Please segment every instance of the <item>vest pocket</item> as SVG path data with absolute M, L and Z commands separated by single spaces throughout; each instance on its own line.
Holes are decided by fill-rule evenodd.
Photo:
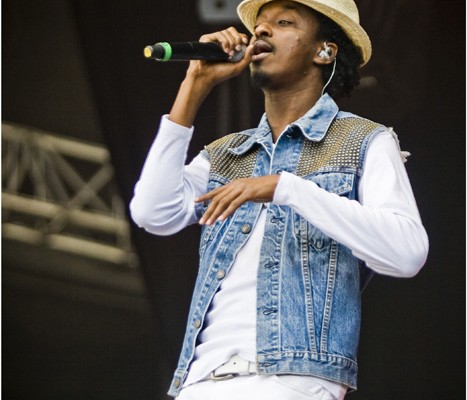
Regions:
M 352 193 L 354 193 L 355 175 L 354 173 L 346 172 L 327 172 L 325 173 L 321 173 L 305 177 L 305 179 L 312 181 L 320 187 L 329 192 L 339 195 L 339 196 L 352 197 Z
M 321 231 L 306 220 L 294 211 L 292 211 L 293 215 L 295 235 L 300 238 L 301 241 L 305 240 L 309 245 L 314 247 L 318 252 L 328 247 L 332 239 L 326 235 Z
M 330 172 L 311 175 L 303 178 L 314 182 L 320 187 L 331 193 L 350 198 L 353 198 L 355 177 L 354 173 Z M 330 244 L 332 239 L 312 224 L 306 220 L 293 210 L 294 231 L 296 235 L 305 240 L 318 251 L 327 248 Z

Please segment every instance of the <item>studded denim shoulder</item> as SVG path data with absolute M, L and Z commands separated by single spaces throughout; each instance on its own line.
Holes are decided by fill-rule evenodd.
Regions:
M 305 141 L 297 169 L 296 174 L 299 176 L 304 176 L 324 168 L 330 168 L 334 167 L 341 170 L 346 168 L 351 169 L 361 175 L 361 171 L 358 168 L 361 156 L 360 154 L 363 142 L 370 133 L 382 127 L 381 125 L 365 119 L 354 117 L 348 117 L 346 118 L 336 119 L 330 126 L 328 131 L 324 139 L 318 142 L 310 141 Z
M 215 176 L 224 178 L 229 181 L 235 179 L 251 177 L 255 166 L 258 152 L 258 145 L 252 148 L 245 154 L 238 155 L 229 150 L 244 144 L 250 137 L 244 134 L 231 134 L 217 140 L 204 148 L 208 154 L 208 158 L 210 162 L 210 171 L 211 177 Z

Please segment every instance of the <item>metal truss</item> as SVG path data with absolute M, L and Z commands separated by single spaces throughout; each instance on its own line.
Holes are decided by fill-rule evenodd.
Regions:
M 133 267 L 138 264 L 138 259 L 132 249 L 129 224 L 125 212 L 125 206 L 118 192 L 114 178 L 114 173 L 108 150 L 100 144 L 85 142 L 20 125 L 3 122 L 2 128 L 2 238 L 15 240 L 106 262 Z

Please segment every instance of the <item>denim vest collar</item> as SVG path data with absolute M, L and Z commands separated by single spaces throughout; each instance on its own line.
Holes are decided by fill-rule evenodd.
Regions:
M 288 126 L 286 130 L 296 128 L 302 133 L 304 137 L 311 141 L 318 142 L 322 140 L 326 134 L 330 125 L 337 115 L 339 110 L 337 105 L 334 101 L 328 94 L 324 94 L 308 112 Z M 246 141 L 237 147 L 229 149 L 230 153 L 237 155 L 245 154 L 250 148 L 256 144 L 263 145 L 268 151 L 271 144 L 271 130 L 268 122 L 266 113 L 264 113 L 257 128 L 244 132 L 251 135 Z

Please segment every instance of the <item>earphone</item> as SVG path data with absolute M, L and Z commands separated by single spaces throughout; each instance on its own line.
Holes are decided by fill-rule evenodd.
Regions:
M 326 60 L 330 60 L 333 55 L 333 50 L 328 46 L 327 42 L 324 42 L 324 49 L 319 52 L 318 55 L 319 57 L 324 59 Z M 321 95 L 325 94 L 325 90 L 330 83 L 334 75 L 336 69 L 337 59 L 338 58 L 334 57 L 331 75 L 325 84 L 322 89 Z
M 332 54 L 332 50 L 327 44 L 327 42 L 324 42 L 324 49 L 319 52 L 318 55 L 318 56 L 327 60 L 329 60 L 330 59 Z

